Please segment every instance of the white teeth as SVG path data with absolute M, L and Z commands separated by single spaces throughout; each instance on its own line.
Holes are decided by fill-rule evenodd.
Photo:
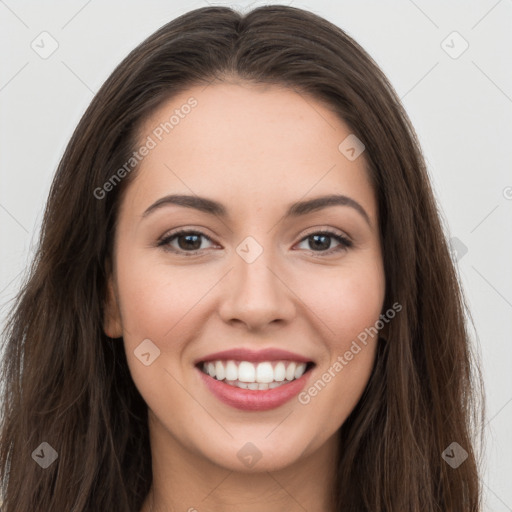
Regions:
M 274 369 L 274 380 L 278 382 L 281 382 L 285 380 L 286 372 L 286 368 L 284 364 L 285 363 L 279 362 Z
M 232 361 L 228 361 L 226 367 L 226 380 L 230 380 L 235 381 L 238 379 L 238 370 L 236 364 Z
M 306 363 L 300 363 L 285 361 L 272 362 L 268 361 L 255 364 L 248 361 L 223 361 L 219 360 L 203 363 L 203 371 L 212 377 L 218 380 L 224 380 L 229 384 L 236 385 L 245 389 L 261 390 L 264 389 L 273 389 L 279 385 L 299 378 L 304 374 L 306 367 Z
M 256 381 L 259 383 L 270 383 L 274 381 L 274 372 L 271 363 L 267 362 L 262 362 L 257 365 L 256 371 Z
M 290 381 L 294 379 L 295 377 L 296 370 L 296 366 L 293 362 L 287 367 L 286 372 L 286 380 Z
M 282 386 L 287 382 L 283 382 L 261 383 L 247 383 L 239 381 L 234 381 L 226 380 L 225 383 L 230 385 L 244 389 L 259 390 L 263 390 L 272 389 Z
M 239 363 L 238 372 L 238 380 L 245 382 L 255 382 L 256 372 L 254 364 L 249 362 L 243 361 Z
M 217 361 L 215 365 L 215 375 L 218 380 L 223 380 L 225 377 L 225 371 L 224 366 L 221 361 Z
M 302 365 L 297 365 L 296 369 L 295 370 L 294 377 L 295 379 L 299 378 L 304 374 L 306 365 L 305 363 L 302 363 Z

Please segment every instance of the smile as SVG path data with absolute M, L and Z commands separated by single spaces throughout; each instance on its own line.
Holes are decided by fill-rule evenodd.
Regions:
M 202 380 L 210 391 L 223 403 L 242 410 L 266 410 L 278 407 L 297 395 L 302 390 L 310 376 L 311 369 L 316 365 L 312 362 L 299 362 L 283 360 L 275 361 L 263 361 L 256 364 L 249 361 L 221 360 L 201 362 L 196 365 Z

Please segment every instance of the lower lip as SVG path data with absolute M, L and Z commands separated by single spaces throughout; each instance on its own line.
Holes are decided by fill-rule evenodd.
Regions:
M 299 378 L 273 389 L 263 390 L 253 390 L 243 389 L 230 385 L 211 377 L 196 367 L 196 369 L 200 374 L 203 381 L 211 392 L 221 401 L 226 404 L 235 408 L 248 411 L 261 411 L 268 410 L 279 407 L 290 400 L 299 393 L 304 388 L 309 377 L 312 369 L 306 372 Z

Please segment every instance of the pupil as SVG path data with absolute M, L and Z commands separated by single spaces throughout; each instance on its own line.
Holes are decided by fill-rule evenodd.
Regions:
M 322 239 L 327 240 L 330 238 L 326 235 L 312 235 L 311 238 L 313 238 L 316 244 L 318 240 L 318 238 L 324 238 Z M 327 249 L 329 248 L 330 244 L 330 243 L 328 240 L 327 243 L 320 244 L 320 248 Z M 318 244 L 317 247 L 318 249 Z
M 200 240 L 198 235 L 191 234 L 193 235 L 183 235 L 179 237 L 179 245 L 181 249 L 199 249 L 201 245 Z M 194 242 L 191 242 L 193 246 L 185 244 L 181 244 L 181 240 L 186 239 L 189 243 L 191 238 L 195 238 L 195 245 Z

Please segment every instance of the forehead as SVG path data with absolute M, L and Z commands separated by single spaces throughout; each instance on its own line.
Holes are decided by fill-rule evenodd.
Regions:
M 310 195 L 337 193 L 356 196 L 358 201 L 364 203 L 369 214 L 375 214 L 373 190 L 365 167 L 364 154 L 351 162 L 338 147 L 351 133 L 349 127 L 328 107 L 311 96 L 281 86 L 240 83 L 214 83 L 207 86 L 192 87 L 166 102 L 143 123 L 139 132 L 139 146 L 151 141 L 152 148 L 140 162 L 136 178 L 128 190 L 128 194 L 137 194 L 142 201 L 156 200 L 167 193 L 184 193 L 219 198 L 224 202 L 232 201 L 262 208 L 270 204 L 289 203 Z

